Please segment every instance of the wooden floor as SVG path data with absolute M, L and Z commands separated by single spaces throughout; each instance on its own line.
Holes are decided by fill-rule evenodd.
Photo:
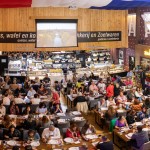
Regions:
M 112 140 L 112 132 L 111 134 L 108 130 L 104 130 L 104 132 L 95 122 L 95 118 L 94 113 L 95 112 L 91 111 L 89 112 L 88 113 L 88 114 L 84 116 L 95 128 L 97 133 L 102 135 L 106 135 L 108 138 Z M 65 112 L 67 108 L 67 105 L 65 97 L 64 98 L 63 94 L 61 94 L 61 101 L 63 112 Z M 115 146 L 114 150 L 120 150 Z

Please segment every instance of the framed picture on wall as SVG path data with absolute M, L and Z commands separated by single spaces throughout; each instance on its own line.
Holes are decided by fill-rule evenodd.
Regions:
M 121 50 L 119 50 L 119 58 L 122 59 L 123 59 L 124 55 L 123 51 Z

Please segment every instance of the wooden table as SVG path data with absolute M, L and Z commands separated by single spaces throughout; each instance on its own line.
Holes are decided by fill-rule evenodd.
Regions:
M 133 133 L 133 129 L 134 130 L 138 127 L 134 126 L 132 127 L 134 128 L 127 130 L 129 131 L 123 132 L 123 133 L 118 130 L 120 129 L 114 129 L 113 132 L 113 143 L 118 147 L 121 149 L 124 147 L 126 148 L 126 150 L 130 149 L 129 148 L 131 139 L 130 139 L 125 136 L 129 133 Z M 125 145 L 123 147 L 120 145 L 118 145 L 117 141 L 116 143 L 117 138 L 119 138 L 123 141 Z M 143 128 L 149 128 L 145 125 L 143 125 Z
M 74 144 L 74 143 L 72 144 L 63 142 L 63 144 L 61 145 L 54 145 L 43 143 L 44 142 L 40 141 L 40 146 L 37 147 L 38 150 L 40 149 L 41 150 L 50 150 L 57 149 L 61 149 L 63 148 L 64 150 L 68 150 L 68 148 L 73 147 L 83 147 L 83 149 L 86 148 L 88 150 L 95 150 L 95 147 L 91 144 L 94 142 L 102 141 L 101 140 L 101 138 L 97 138 L 99 139 L 88 140 L 90 141 L 84 141 L 81 139 L 79 144 Z M 8 150 L 8 149 L 10 150 L 12 147 L 6 144 L 4 145 L 2 140 L 2 143 L 0 147 L 0 150 Z M 18 141 L 18 145 L 19 143 L 20 145 L 21 150 L 24 150 L 23 141 Z
M 96 110 L 94 110 L 95 119 L 95 123 L 99 125 L 100 127 L 102 125 L 101 120 L 101 114 Z

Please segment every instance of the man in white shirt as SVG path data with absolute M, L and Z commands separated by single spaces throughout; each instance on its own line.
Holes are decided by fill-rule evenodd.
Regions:
M 41 101 L 41 99 L 40 99 L 38 94 L 34 94 L 34 98 L 31 99 L 31 103 L 34 104 L 39 104 Z
M 3 105 L 2 100 L 0 103 L 0 114 L 4 115 L 2 116 L 6 115 L 6 109 Z
M 5 93 L 5 97 L 3 99 L 3 105 L 10 105 L 10 97 L 8 93 Z
M 21 98 L 21 94 L 19 94 L 21 93 L 17 94 L 15 99 L 14 100 L 15 104 L 24 104 L 26 102 Z
M 47 142 L 48 140 L 52 139 L 56 138 L 54 139 L 61 138 L 60 131 L 60 130 L 52 125 L 51 124 L 49 128 L 46 128 L 43 130 L 42 137 L 43 142 Z

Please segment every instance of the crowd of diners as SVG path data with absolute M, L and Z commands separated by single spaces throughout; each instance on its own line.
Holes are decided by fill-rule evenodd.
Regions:
M 24 146 L 26 150 L 36 150 L 36 148 L 32 147 L 31 144 L 32 141 L 40 141 L 46 144 L 50 139 L 55 138 L 62 138 L 62 136 L 59 128 L 57 127 L 56 118 L 52 117 L 60 113 L 66 113 L 71 110 L 62 110 L 60 98 L 61 90 L 64 89 L 67 94 L 72 93 L 76 93 L 80 95 L 82 100 L 82 95 L 88 93 L 90 88 L 94 92 L 95 88 L 99 92 L 99 88 L 92 82 L 92 77 L 89 83 L 89 88 L 85 87 L 80 83 L 83 81 L 74 82 L 70 80 L 67 80 L 67 77 L 59 83 L 60 82 L 56 81 L 52 85 L 50 78 L 47 73 L 41 81 L 37 76 L 34 81 L 27 77 L 26 76 L 24 83 L 20 83 L 16 77 L 12 79 L 8 76 L 0 79 L 1 94 L 0 109 L 0 130 L 3 130 L 1 141 L 2 140 L 6 141 L 11 140 L 19 140 L 24 141 Z M 85 135 L 90 134 L 95 134 L 96 132 L 94 126 L 92 125 L 86 120 L 85 124 L 80 128 L 78 128 L 77 123 L 71 122 L 63 138 L 69 137 L 76 141 L 80 139 L 87 141 L 89 141 Z M 95 147 L 95 149 L 113 149 L 113 145 L 112 141 L 108 140 L 106 136 L 102 136 L 100 141 Z M 13 146 L 13 150 L 17 150 L 21 147 L 17 146 Z M 65 84 L 67 84 L 67 88 L 63 88 Z M 79 101 L 75 102 L 76 104 L 81 102 L 79 98 Z M 24 119 L 19 119 L 19 117 L 24 117 Z M 74 83 L 77 86 L 73 86 Z M 42 127 L 42 131 L 40 130 Z
M 84 112 L 86 115 L 90 109 L 89 108 L 90 101 L 97 99 L 97 105 L 92 109 L 97 109 L 101 117 L 101 128 L 103 129 L 104 125 L 110 127 L 111 122 L 115 120 L 114 128 L 118 130 L 123 127 L 131 127 L 131 125 L 137 121 L 142 121 L 146 118 L 150 117 L 150 98 L 149 100 L 150 91 L 149 87 L 145 87 L 143 90 L 140 86 L 136 86 L 133 79 L 134 74 L 131 70 L 127 74 L 126 78 L 122 78 L 116 75 L 110 76 L 111 75 L 104 76 L 102 75 L 98 77 L 92 73 L 89 75 L 85 74 L 79 78 L 75 73 L 72 79 L 67 79 L 67 74 L 61 82 L 55 81 L 54 84 L 51 84 L 51 80 L 47 73 L 41 81 L 37 76 L 33 81 L 28 77 L 26 77 L 24 83 L 20 83 L 16 77 L 12 79 L 8 76 L 0 79 L 1 95 L 0 108 L 0 112 L 2 120 L 0 124 L 0 128 L 3 129 L 3 140 L 8 140 L 12 139 L 19 140 L 24 140 L 28 149 L 33 149 L 30 145 L 31 141 L 36 140 L 34 141 L 41 140 L 46 144 L 51 137 L 60 138 L 61 134 L 59 129 L 57 126 L 55 121 L 52 117 L 53 114 L 61 113 L 66 113 L 68 110 L 65 112 L 62 109 L 60 98 L 61 91 L 63 90 L 65 95 L 71 95 L 73 99 L 74 108 L 79 111 Z M 86 141 L 88 141 L 85 135 L 88 134 L 93 134 L 96 132 L 94 127 L 87 121 L 84 126 L 80 130 L 75 123 L 72 123 L 66 131 L 65 137 L 69 137 L 74 139 L 74 142 L 80 138 Z M 138 132 L 135 132 L 132 137 L 133 141 L 130 143 L 137 147 L 141 147 L 144 143 L 149 141 L 148 133 L 145 131 L 143 131 L 141 126 L 137 127 Z M 108 141 L 106 136 L 102 136 L 103 143 L 98 143 L 96 147 L 103 150 L 108 149 L 110 150 L 113 149 L 113 145 L 112 141 Z M 16 118 L 10 117 L 14 115 L 23 116 L 28 116 L 23 120 L 18 123 Z M 126 114 L 120 114 L 116 110 L 121 109 L 125 110 Z M 27 130 L 27 135 L 23 138 L 23 132 Z M 35 114 L 42 117 L 39 119 L 35 119 Z M 39 131 L 42 126 L 44 128 L 42 132 Z M 107 108 L 105 112 L 103 108 Z M 17 148 L 15 145 L 14 149 Z
M 122 127 L 132 128 L 132 125 L 136 122 L 143 122 L 144 119 L 150 117 L 150 87 L 144 85 L 140 86 L 140 84 L 136 85 L 134 78 L 136 74 L 131 70 L 130 70 L 125 78 L 120 77 L 115 75 L 109 76 L 111 75 L 96 77 L 92 72 L 90 76 L 85 73 L 82 77 L 78 78 L 75 73 L 72 80 L 67 80 L 67 76 L 64 82 L 67 85 L 65 89 L 65 93 L 72 96 L 74 99 L 73 103 L 77 110 L 87 113 L 89 109 L 89 104 L 93 99 L 93 97 L 97 99 L 98 98 L 98 100 L 96 108 L 101 116 L 101 125 L 102 129 L 106 126 L 113 131 L 110 126 L 115 120 L 113 129 L 117 129 L 119 131 Z M 148 132 L 142 130 L 142 126 L 138 126 L 136 131 L 131 138 L 131 143 L 134 147 L 139 148 L 145 143 L 149 141 Z M 116 110 L 122 109 L 124 113 L 120 113 Z M 87 106 L 85 108 L 85 105 L 81 107 L 80 105 L 83 105 L 85 102 Z M 97 98 L 100 94 L 102 97 Z M 106 110 L 107 111 L 103 111 L 103 109 Z

